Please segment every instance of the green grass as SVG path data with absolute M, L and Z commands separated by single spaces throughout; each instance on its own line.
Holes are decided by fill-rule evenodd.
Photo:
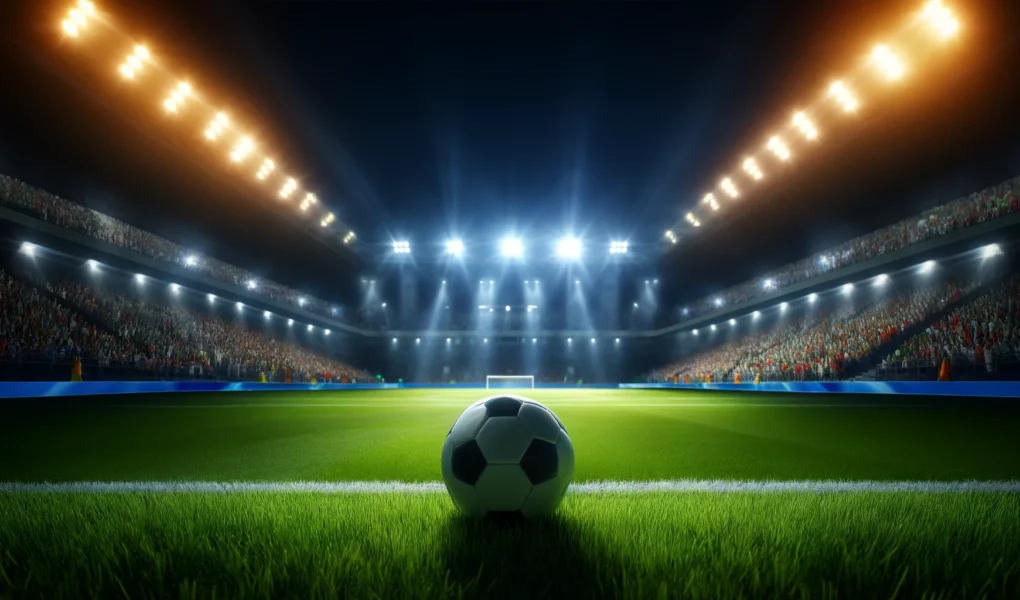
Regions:
M 440 479 L 439 456 L 444 435 L 463 409 L 485 391 L 443 391 L 270 393 L 98 398 L 58 404 L 44 401 L 0 402 L 0 481 L 134 480 L 173 479 L 234 480 L 373 480 L 434 481 Z M 888 398 L 813 396 L 773 396 L 651 391 L 536 391 L 533 396 L 553 408 L 567 426 L 577 454 L 576 480 L 698 478 L 755 479 L 1020 479 L 1020 408 L 998 402 L 979 409 L 957 403 L 933 407 L 847 406 L 848 401 L 890 403 Z
M 537 522 L 474 522 L 458 517 L 448 499 L 439 495 L 336 496 L 322 495 L 52 495 L 35 493 L 0 497 L 0 597 L 120 597 L 129 598 L 298 597 L 302 598 L 495 597 L 531 598 L 656 597 L 967 597 L 1008 597 L 1020 594 L 1020 500 L 1016 495 L 847 494 L 843 495 L 711 495 L 577 496 L 568 498 L 555 519 Z
M 475 522 L 461 518 L 445 494 L 185 493 L 0 493 L 0 598 L 143 597 L 515 597 L 1020 597 L 1020 494 L 852 493 L 569 495 L 553 520 L 525 522 Z M 0 481 L 159 480 L 278 481 L 301 480 L 439 480 L 439 451 L 445 433 L 464 407 L 485 391 L 433 391 L 168 395 L 0 402 Z M 906 479 L 911 480 L 1020 479 L 1020 409 L 1011 401 L 952 401 L 918 398 L 807 396 L 639 391 L 538 391 L 530 395 L 552 407 L 566 424 L 577 453 L 575 480 L 724 479 Z

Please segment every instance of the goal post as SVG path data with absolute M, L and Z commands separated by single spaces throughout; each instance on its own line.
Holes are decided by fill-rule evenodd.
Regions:
M 534 389 L 534 376 L 530 375 L 511 376 L 491 375 L 486 375 L 486 389 Z

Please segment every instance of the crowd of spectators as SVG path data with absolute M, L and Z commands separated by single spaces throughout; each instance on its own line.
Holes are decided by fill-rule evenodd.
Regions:
M 954 309 L 951 313 L 931 324 L 923 331 L 908 339 L 883 361 L 882 370 L 912 369 L 918 367 L 940 367 L 942 360 L 947 360 L 955 367 L 966 367 L 993 373 L 998 363 L 1020 363 L 1020 278 L 1013 276 L 972 301 Z
M 693 318 L 725 306 L 730 306 L 751 300 L 820 275 L 849 266 L 987 221 L 1020 211 L 1020 176 L 981 191 L 929 210 L 872 233 L 858 237 L 813 256 L 785 266 L 758 279 L 732 287 L 719 294 L 701 300 L 688 307 L 688 317 Z
M 0 174 L 0 204 L 56 225 L 137 253 L 148 258 L 172 263 L 220 282 L 331 318 L 340 318 L 342 313 L 337 306 L 302 293 L 211 257 L 203 256 L 161 237 L 144 231 L 119 220 L 33 187 L 9 176 Z
M 101 329 L 78 313 L 36 289 L 13 278 L 4 271 L 0 271 L 0 358 L 10 360 L 37 360 L 55 362 L 68 362 L 75 358 L 107 364 L 126 364 L 133 359 L 135 352 L 130 342 Z
M 77 357 L 90 366 L 118 366 L 151 373 L 157 377 L 257 380 L 264 375 L 267 381 L 369 381 L 370 374 L 292 342 L 276 339 L 265 332 L 185 308 L 151 302 L 112 290 L 70 281 L 50 282 L 35 273 L 28 285 L 0 271 L 2 310 L 0 314 L 0 357 L 13 360 L 65 362 Z
M 870 357 L 883 345 L 891 342 L 901 333 L 921 324 L 975 289 L 977 282 L 962 284 L 947 284 L 898 295 L 873 303 L 841 308 L 830 312 L 805 317 L 791 324 L 779 321 L 767 330 L 677 361 L 652 373 L 651 379 L 661 381 L 683 380 L 725 382 L 733 381 L 739 373 L 742 382 L 778 380 L 823 380 L 844 378 L 851 367 Z
M 121 221 L 35 188 L 6 175 L 0 175 L 0 204 L 43 220 L 135 252 L 152 259 L 166 261 L 232 286 L 357 326 L 374 329 L 387 328 L 386 320 L 377 314 L 367 314 L 364 309 L 344 311 L 337 305 L 302 293 L 211 257 L 203 256 L 166 239 L 141 230 Z M 745 302 L 831 271 L 845 267 L 1020 210 L 1020 176 L 979 192 L 935 208 L 875 232 L 854 239 L 814 256 L 783 267 L 757 280 L 747 282 L 688 306 L 686 316 L 693 318 L 719 308 Z

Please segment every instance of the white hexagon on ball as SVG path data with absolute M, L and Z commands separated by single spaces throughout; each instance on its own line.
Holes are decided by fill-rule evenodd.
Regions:
M 574 470 L 574 454 L 571 441 L 562 423 L 548 408 L 533 400 L 523 397 L 501 395 L 483 399 L 471 405 L 454 424 L 444 442 L 441 459 L 444 482 L 456 506 L 467 515 L 477 517 L 492 513 L 518 513 L 528 517 L 546 516 L 555 511 L 565 494 Z

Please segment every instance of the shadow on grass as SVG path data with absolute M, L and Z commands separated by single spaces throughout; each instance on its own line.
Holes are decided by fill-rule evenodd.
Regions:
M 614 560 L 601 551 L 576 523 L 558 516 L 536 520 L 526 520 L 519 516 L 487 518 L 479 520 L 456 516 L 449 520 L 441 535 L 442 547 L 447 564 L 450 584 L 468 597 L 507 598 L 585 598 L 610 596 L 613 591 L 602 578 L 609 572 L 619 572 L 610 563 Z

